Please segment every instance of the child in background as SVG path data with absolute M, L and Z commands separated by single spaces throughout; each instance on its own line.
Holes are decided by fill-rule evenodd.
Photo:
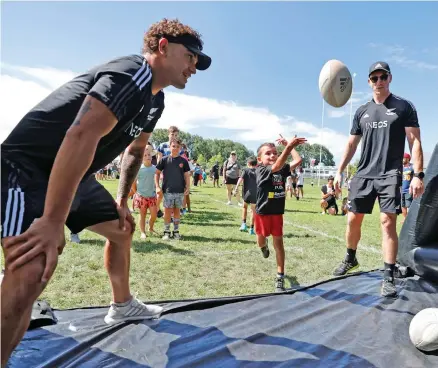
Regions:
M 242 211 L 242 223 L 239 231 L 247 231 L 247 226 L 246 222 L 247 216 L 248 205 L 250 205 L 252 214 L 251 219 L 251 226 L 249 232 L 250 235 L 255 235 L 254 226 L 254 221 L 255 207 L 257 195 L 256 170 L 257 163 L 257 159 L 253 157 L 249 157 L 247 161 L 247 165 L 248 167 L 243 170 L 239 179 L 233 191 L 233 195 L 236 195 L 240 185 L 243 181 L 243 199 L 244 203 Z
M 180 210 L 183 204 L 184 196 L 189 194 L 190 188 L 190 168 L 187 160 L 180 155 L 181 143 L 179 139 L 173 138 L 170 142 L 171 155 L 161 158 L 156 167 L 155 182 L 157 193 L 163 192 L 164 202 L 164 231 L 163 240 L 168 240 L 171 236 L 170 229 L 171 217 L 173 211 L 173 224 L 174 228 L 173 235 L 173 239 L 180 239 L 179 229 L 180 217 Z M 163 176 L 162 188 L 160 188 L 159 181 L 162 172 Z
M 277 270 L 277 276 L 275 282 L 275 292 L 281 292 L 285 290 L 284 283 L 284 272 L 285 256 L 283 240 L 283 218 L 286 197 L 285 186 L 286 178 L 291 174 L 290 165 L 285 163 L 290 153 L 292 156 L 292 165 L 298 166 L 302 160 L 295 147 L 306 142 L 306 138 L 292 138 L 288 143 L 284 138 L 282 137 L 276 141 L 280 144 L 287 146 L 279 157 L 274 143 L 265 143 L 260 146 L 257 151 L 257 156 L 258 165 L 256 169 L 257 193 L 255 224 L 258 245 L 261 249 L 264 258 L 269 258 L 269 251 L 267 238 L 272 235 L 273 239 L 273 245 L 276 252 Z
M 149 235 L 154 234 L 154 226 L 157 216 L 157 202 L 154 179 L 156 172 L 156 167 L 152 163 L 152 154 L 151 150 L 145 149 L 143 158 L 143 162 L 140 168 L 136 179 L 133 184 L 132 190 L 134 193 L 134 207 L 140 209 L 140 220 L 139 224 L 141 233 L 141 239 L 146 239 L 146 233 L 145 229 L 146 219 L 148 208 L 150 212 L 149 227 Z

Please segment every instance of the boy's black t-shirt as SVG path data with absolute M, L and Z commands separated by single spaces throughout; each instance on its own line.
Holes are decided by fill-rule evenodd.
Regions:
M 163 193 L 184 193 L 185 187 L 185 181 L 184 174 L 190 170 L 190 168 L 187 160 L 180 156 L 175 157 L 169 156 L 164 157 L 160 160 L 156 166 L 157 169 L 163 172 L 163 182 L 162 189 Z
M 328 205 L 328 207 L 335 206 L 336 204 L 336 199 L 334 195 L 331 195 L 325 199 L 327 201 Z M 321 192 L 322 191 L 324 195 L 328 193 L 328 189 L 329 190 L 331 191 L 335 189 L 333 188 L 328 188 L 328 186 L 327 185 L 323 185 L 321 188 Z
M 256 208 L 256 213 L 261 215 L 280 214 L 284 214 L 285 202 L 286 195 L 285 192 L 285 188 L 286 178 L 291 175 L 290 170 L 290 165 L 286 163 L 280 171 L 273 173 L 272 170 L 272 166 L 265 166 L 261 165 L 256 168 L 257 197 Z
M 256 168 L 245 168 L 242 172 L 241 176 L 244 182 L 243 183 L 243 198 L 252 198 L 250 197 L 256 198 L 257 189 L 256 174 Z

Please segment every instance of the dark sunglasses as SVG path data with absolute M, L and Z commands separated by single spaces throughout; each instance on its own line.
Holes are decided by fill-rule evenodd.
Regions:
M 388 78 L 388 74 L 384 74 L 379 77 L 379 76 L 376 76 L 370 77 L 370 80 L 374 83 L 376 83 L 379 79 L 380 78 L 381 81 L 386 81 Z

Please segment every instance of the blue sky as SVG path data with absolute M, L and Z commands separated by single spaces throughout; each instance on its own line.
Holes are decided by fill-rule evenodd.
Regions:
M 143 34 L 150 24 L 164 17 L 177 18 L 202 32 L 205 43 L 205 50 L 214 59 L 211 68 L 192 77 L 184 91 L 169 90 L 166 104 L 168 111 L 158 126 L 178 125 L 184 130 L 207 137 L 229 138 L 240 141 L 253 149 L 262 141 L 275 139 L 277 133 L 307 135 L 311 143 L 317 142 L 325 144 L 331 149 L 338 161 L 345 145 L 349 127 L 349 106 L 337 109 L 326 106 L 324 121 L 325 129 L 320 130 L 322 101 L 318 88 L 319 71 L 328 59 L 340 59 L 356 74 L 353 99 L 355 109 L 369 97 L 370 89 L 367 84 L 368 65 L 377 60 L 387 60 L 393 72 L 392 92 L 412 101 L 418 110 L 425 152 L 431 153 L 438 139 L 437 115 L 438 57 L 437 26 L 438 3 L 353 2 L 315 3 L 281 2 L 277 3 L 241 2 L 236 4 L 227 2 L 70 2 L 22 3 L 8 2 L 2 4 L 1 45 L 2 78 L 1 97 L 9 111 L 2 113 L 2 121 L 7 121 L 9 130 L 26 111 L 23 106 L 32 107 L 41 98 L 71 76 L 117 56 L 140 52 Z

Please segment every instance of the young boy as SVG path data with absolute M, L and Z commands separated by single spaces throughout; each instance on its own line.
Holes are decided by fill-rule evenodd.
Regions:
M 257 195 L 256 170 L 257 160 L 254 156 L 247 159 L 247 165 L 248 167 L 243 170 L 239 179 L 233 191 L 233 195 L 235 195 L 239 189 L 240 184 L 243 182 L 243 199 L 244 203 L 242 213 L 242 224 L 239 231 L 247 231 L 247 226 L 246 222 L 247 216 L 248 205 L 250 205 L 252 214 L 251 219 L 251 226 L 249 232 L 250 235 L 255 235 L 254 228 L 254 221 L 255 207 Z
M 170 141 L 170 148 L 171 152 L 169 156 L 162 157 L 156 166 L 155 182 L 157 193 L 163 192 L 164 198 L 164 224 L 165 226 L 163 240 L 167 240 L 171 238 L 170 227 L 171 217 L 173 211 L 173 223 L 174 227 L 173 234 L 173 239 L 180 239 L 179 229 L 180 217 L 180 210 L 183 204 L 184 196 L 189 194 L 190 184 L 190 168 L 187 160 L 180 155 L 181 147 L 181 141 L 173 137 Z M 159 185 L 160 174 L 163 173 L 162 189 Z
M 154 232 L 154 226 L 157 216 L 157 202 L 154 179 L 156 172 L 156 167 L 152 163 L 152 153 L 150 149 L 145 149 L 142 166 L 139 170 L 137 177 L 133 184 L 134 198 L 134 208 L 140 209 L 140 223 L 141 239 L 146 239 L 145 225 L 148 208 L 150 212 L 149 229 L 149 233 L 151 236 Z
M 276 141 L 286 147 L 279 157 L 274 143 L 265 143 L 260 146 L 257 151 L 257 159 L 259 164 L 256 169 L 257 195 L 255 221 L 255 225 L 258 245 L 261 249 L 264 258 L 269 258 L 269 251 L 267 239 L 271 234 L 273 238 L 273 245 L 276 252 L 277 270 L 277 276 L 275 282 L 276 292 L 281 292 L 285 290 L 284 285 L 284 271 L 285 255 L 283 241 L 283 218 L 286 197 L 285 186 L 286 179 L 290 174 L 290 165 L 285 163 L 290 153 L 292 156 L 292 165 L 298 166 L 302 160 L 295 147 L 306 142 L 306 138 L 293 138 L 288 142 L 282 137 Z

